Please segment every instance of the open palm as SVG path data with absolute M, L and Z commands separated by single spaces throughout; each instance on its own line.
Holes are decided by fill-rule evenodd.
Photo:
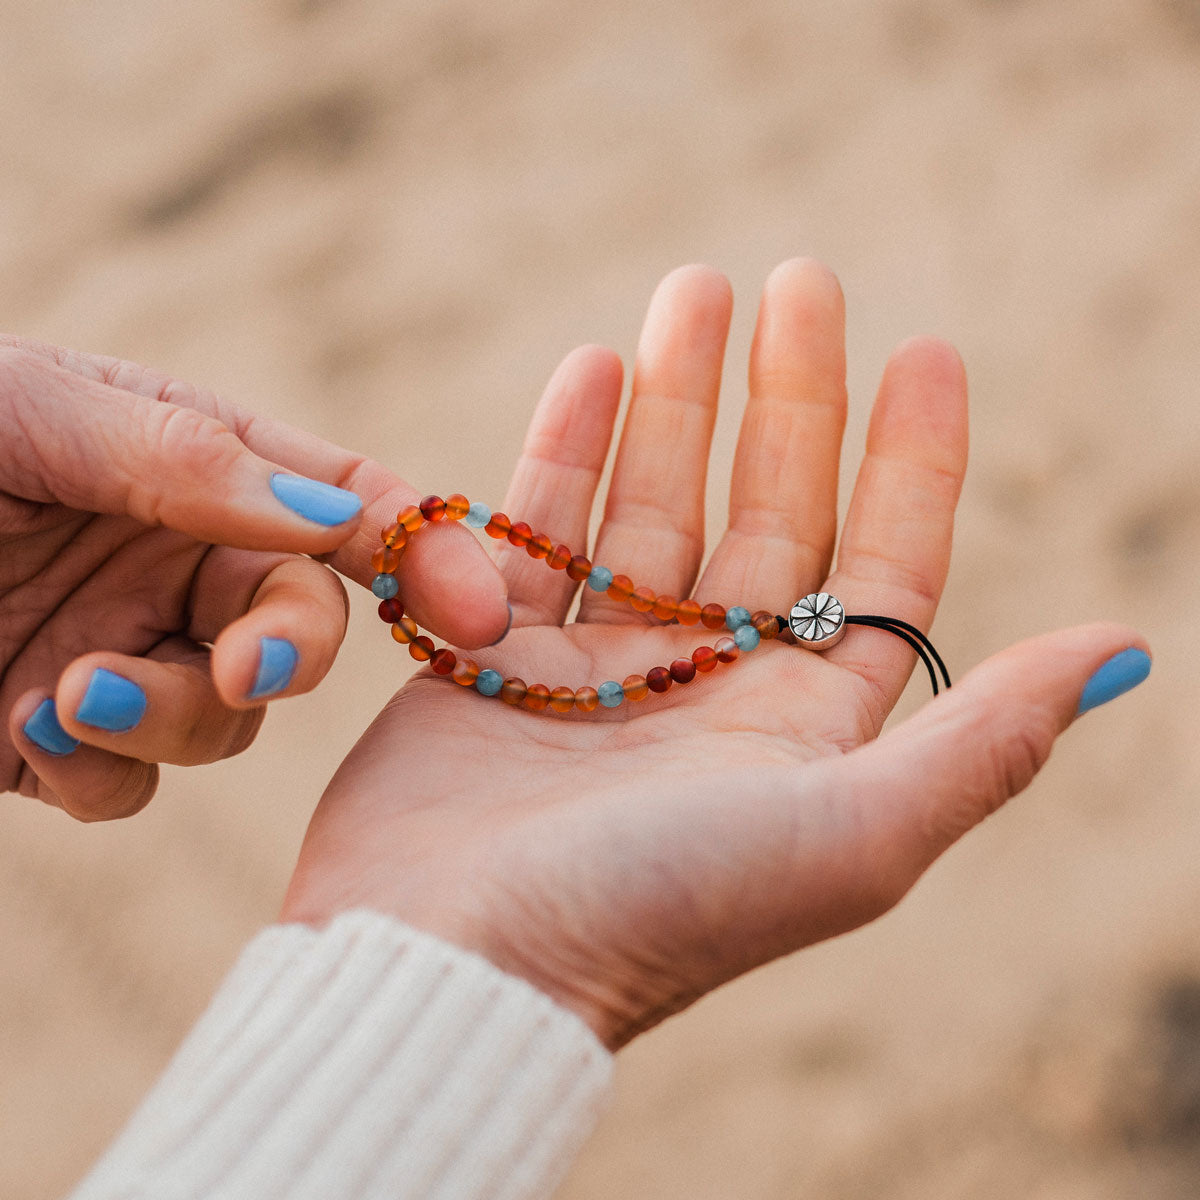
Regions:
M 1030 780 L 1073 714 L 1084 679 L 1108 655 L 1137 641 L 1127 630 L 1097 625 L 1022 644 L 991 661 L 888 737 L 875 742 L 915 663 L 911 650 L 883 631 L 858 627 L 824 656 L 774 641 L 664 694 L 589 713 L 528 713 L 421 672 L 392 699 L 332 780 L 312 822 L 283 913 L 319 924 L 349 906 L 376 907 L 475 950 L 576 1010 L 613 1048 L 723 981 L 773 957 L 864 923 L 894 904 L 942 849 Z M 928 338 L 898 348 L 885 371 L 833 570 L 839 454 L 846 410 L 842 295 L 835 279 L 816 263 L 795 261 L 776 269 L 765 288 L 749 368 L 749 395 L 734 467 L 728 527 L 702 572 L 705 473 L 732 302 L 726 280 L 706 268 L 682 268 L 659 286 L 645 323 L 627 416 L 592 559 L 662 594 L 785 613 L 800 595 L 829 589 L 853 612 L 884 613 L 928 629 L 945 579 L 967 445 L 965 375 L 955 352 Z M 666 624 L 585 586 L 575 623 L 564 625 L 579 585 L 504 542 L 498 555 L 516 617 L 508 638 L 474 658 L 510 678 L 574 687 L 645 673 L 719 637 L 720 631 Z M 590 347 L 567 357 L 538 408 L 503 509 L 581 551 L 621 392 L 620 364 L 610 352 Z M 451 532 L 434 525 L 421 535 L 432 543 Z

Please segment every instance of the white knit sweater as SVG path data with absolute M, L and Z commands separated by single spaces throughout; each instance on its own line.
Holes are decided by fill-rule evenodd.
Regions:
M 612 1057 L 582 1022 L 535 989 L 474 955 L 376 913 L 359 911 L 342 915 L 322 932 L 298 925 L 269 927 L 249 944 L 211 1004 L 115 1144 L 73 1194 L 72 1200 L 528 1200 L 550 1196 L 596 1121 L 610 1086 Z

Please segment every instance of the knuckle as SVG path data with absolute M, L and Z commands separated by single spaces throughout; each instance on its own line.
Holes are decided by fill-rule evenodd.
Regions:
M 157 765 L 152 763 L 130 762 L 127 769 L 117 772 L 115 778 L 105 787 L 84 797 L 60 796 L 60 803 L 66 814 L 83 823 L 93 823 L 121 819 L 137 814 L 150 802 L 157 787 L 159 773 Z

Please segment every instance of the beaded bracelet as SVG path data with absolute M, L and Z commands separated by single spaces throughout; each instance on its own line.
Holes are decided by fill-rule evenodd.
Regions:
M 533 711 L 592 712 L 599 706 L 610 708 L 668 691 L 674 684 L 685 684 L 757 648 L 765 640 L 777 639 L 818 651 L 830 648 L 843 638 L 847 625 L 858 624 L 884 629 L 905 640 L 916 652 L 928 671 L 934 696 L 940 691 L 936 666 L 947 689 L 951 682 L 944 663 L 922 631 L 896 618 L 847 614 L 838 600 L 828 593 L 813 593 L 798 600 L 787 617 L 762 610 L 757 611 L 659 595 L 600 565 L 520 523 L 458 493 L 445 498 L 431 495 L 397 513 L 396 521 L 381 531 L 382 546 L 372 554 L 372 592 L 379 598 L 378 615 L 391 626 L 391 635 L 417 662 L 427 662 L 435 673 L 489 697 L 499 695 L 506 703 Z M 498 540 L 504 538 L 574 581 L 663 620 L 726 631 L 711 644 L 697 647 L 690 655 L 627 677 L 621 684 L 611 679 L 594 688 L 528 684 L 516 677 L 505 679 L 495 669 L 485 668 L 422 635 L 397 598 L 400 587 L 395 575 L 406 547 L 424 525 L 444 520 L 460 521 Z

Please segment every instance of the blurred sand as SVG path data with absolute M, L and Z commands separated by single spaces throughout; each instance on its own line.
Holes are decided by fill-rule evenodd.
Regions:
M 566 1199 L 1173 1198 L 1200 1192 L 1200 744 L 1197 740 L 1200 558 L 1200 8 L 1196 0 L 972 0 L 584 4 L 272 0 L 8 2 L 0 12 L 0 328 L 151 363 L 381 458 L 419 485 L 498 497 L 532 404 L 557 358 L 580 341 L 609 342 L 628 360 L 651 287 L 674 264 L 706 260 L 730 274 L 739 302 L 714 467 L 713 529 L 719 529 L 758 286 L 778 259 L 812 252 L 839 271 L 849 300 L 853 460 L 887 349 L 913 331 L 941 332 L 960 346 L 972 377 L 975 445 L 953 575 L 934 637 L 957 672 L 1008 642 L 1055 625 L 1105 615 L 1139 624 L 1158 652 L 1151 684 L 1075 728 L 1033 789 L 948 855 L 899 909 L 871 928 L 755 973 L 642 1040 L 622 1056 L 617 1102 L 561 1194 Z M 135 821 L 86 829 L 16 796 L 0 808 L 0 1198 L 57 1197 L 109 1141 L 255 927 L 273 917 L 309 811 L 339 757 L 397 683 L 395 659 L 381 665 L 370 597 L 360 595 L 344 655 L 320 692 L 274 710 L 257 745 L 234 764 L 167 773 L 158 800 Z

